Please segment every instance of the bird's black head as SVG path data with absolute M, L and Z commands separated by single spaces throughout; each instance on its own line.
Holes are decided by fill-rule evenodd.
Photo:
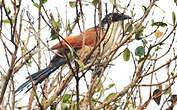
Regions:
M 101 22 L 103 26 L 105 24 L 110 24 L 112 22 L 122 21 L 127 19 L 131 19 L 131 17 L 129 17 L 129 16 L 122 13 L 110 13 L 106 15 Z

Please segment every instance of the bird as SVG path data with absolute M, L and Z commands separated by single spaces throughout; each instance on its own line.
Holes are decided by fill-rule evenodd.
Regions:
M 70 51 L 70 47 L 76 50 L 77 51 L 83 48 L 83 42 L 85 46 L 87 46 L 94 47 L 97 43 L 99 40 L 97 39 L 98 33 L 101 30 L 99 29 L 103 29 L 103 35 L 101 36 L 105 36 L 106 45 L 104 46 L 105 50 L 105 51 L 109 50 L 110 46 L 114 44 L 113 43 L 116 37 L 113 35 L 109 34 L 114 31 L 118 31 L 118 29 L 116 28 L 114 29 L 115 26 L 112 25 L 121 25 L 118 27 L 122 27 L 121 24 L 121 22 L 127 19 L 131 19 L 131 17 L 123 13 L 115 12 L 111 12 L 113 13 L 106 14 L 104 18 L 102 19 L 100 24 L 101 26 L 98 25 L 94 27 L 89 28 L 77 35 L 71 35 L 66 37 L 62 40 L 53 46 L 52 45 L 51 50 L 57 50 L 57 54 L 55 54 L 47 67 L 38 71 L 39 72 L 34 73 L 26 78 L 28 80 L 25 82 L 16 89 L 15 92 L 16 93 L 20 92 L 24 90 L 24 88 L 27 88 L 28 90 L 26 92 L 33 88 L 32 84 L 37 85 L 40 83 L 42 83 L 45 79 L 49 77 L 49 75 L 55 71 L 60 67 L 63 65 L 67 64 L 68 60 L 65 54 L 68 54 Z M 120 29 L 121 31 L 121 28 Z

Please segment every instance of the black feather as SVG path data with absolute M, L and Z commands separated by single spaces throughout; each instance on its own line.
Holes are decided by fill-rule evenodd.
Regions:
M 64 64 L 66 64 L 67 61 L 66 58 L 58 56 L 59 55 L 55 55 L 53 59 L 51 61 L 49 65 L 50 66 L 48 66 L 45 68 L 33 74 L 26 78 L 28 79 L 28 80 L 20 86 L 18 88 L 15 92 L 17 92 L 15 93 L 23 91 L 24 88 L 28 88 L 27 89 L 26 93 L 27 92 L 32 88 L 32 83 L 33 81 L 34 85 L 38 85 L 36 84 L 40 83 L 46 79 L 49 75 L 55 71 L 61 66 Z

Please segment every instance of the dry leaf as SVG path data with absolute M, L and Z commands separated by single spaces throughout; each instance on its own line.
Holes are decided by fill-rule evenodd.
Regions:
M 163 34 L 164 33 L 158 30 L 155 32 L 155 36 L 158 38 L 162 37 Z

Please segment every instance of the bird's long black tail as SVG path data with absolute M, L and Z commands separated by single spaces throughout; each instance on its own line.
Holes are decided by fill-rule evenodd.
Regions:
M 32 87 L 32 80 L 35 86 L 36 85 L 39 83 L 40 83 L 45 79 L 52 73 L 56 70 L 61 66 L 64 64 L 66 64 L 67 61 L 66 58 L 56 55 L 51 61 L 49 65 L 50 66 L 48 66 L 45 68 L 33 74 L 26 78 L 28 79 L 28 80 L 20 86 L 18 88 L 15 92 L 17 93 L 23 91 L 24 88 L 27 88 L 27 91 L 26 92 L 30 90 Z

